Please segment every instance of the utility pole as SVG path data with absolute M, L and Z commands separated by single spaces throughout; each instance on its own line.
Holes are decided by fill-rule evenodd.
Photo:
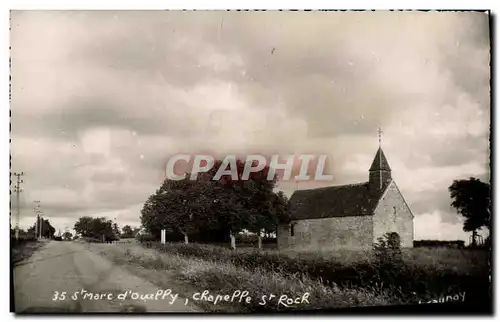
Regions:
M 39 229 L 39 235 L 42 240 L 43 237 L 43 211 L 40 211 Z
M 39 239 L 38 238 L 39 215 L 40 202 L 39 200 L 35 200 L 34 203 L 37 205 L 34 207 L 34 211 L 36 216 L 35 231 L 34 230 L 35 238 Z
M 42 237 L 42 219 L 41 215 L 43 214 L 40 208 L 40 202 L 39 200 L 35 200 L 34 202 L 36 205 L 35 210 L 36 216 L 37 214 L 37 219 L 35 229 L 36 227 L 35 233 L 38 239 Z
M 24 182 L 20 177 L 25 175 L 24 172 L 20 172 L 22 173 L 13 173 L 13 175 L 17 177 L 16 184 L 14 187 L 14 191 L 16 192 L 17 210 L 16 222 L 15 231 L 15 237 L 17 241 L 19 238 L 19 227 L 20 207 L 20 192 L 22 192 L 22 188 L 20 187 L 21 183 L 25 183 Z

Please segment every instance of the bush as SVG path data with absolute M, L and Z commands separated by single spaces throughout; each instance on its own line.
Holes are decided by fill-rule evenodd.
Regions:
M 388 233 L 381 237 L 378 238 L 378 242 L 373 245 L 373 247 L 375 258 L 375 264 L 388 269 L 392 269 L 397 266 L 397 269 L 401 269 L 404 264 L 402 258 L 400 238 L 392 235 Z
M 255 234 L 237 234 L 235 237 L 235 241 L 237 245 L 248 246 L 256 246 L 258 243 L 258 236 Z M 276 238 L 264 237 L 263 236 L 261 240 L 263 245 L 266 244 L 274 244 L 277 242 Z
M 32 238 L 21 238 L 17 240 L 14 238 L 11 239 L 11 255 L 12 263 L 17 263 L 23 260 L 27 259 L 39 248 L 45 244 L 39 241 L 34 237 Z
M 34 236 L 23 236 L 25 237 L 21 237 L 18 239 L 14 238 L 16 237 L 11 237 L 10 242 L 11 242 L 11 246 L 14 247 L 18 245 L 22 245 L 27 243 L 30 242 L 37 241 L 37 238 Z
M 430 240 L 418 240 L 413 242 L 414 247 L 444 247 L 457 248 L 461 248 L 459 249 L 465 248 L 465 242 L 462 240 L 450 241 Z
M 91 237 L 82 237 L 80 240 L 84 242 L 91 243 L 102 243 L 102 239 Z
M 152 243 L 157 243 L 157 239 L 154 235 L 148 234 L 139 234 L 135 237 L 138 242 L 142 243 L 147 247 L 151 247 Z

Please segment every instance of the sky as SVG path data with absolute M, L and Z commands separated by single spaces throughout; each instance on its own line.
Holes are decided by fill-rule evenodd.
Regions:
M 163 182 L 168 158 L 180 153 L 193 154 L 207 152 L 219 156 L 230 154 L 324 154 L 329 156 L 327 172 L 334 176 L 331 182 L 299 182 L 299 189 L 367 181 L 369 167 L 378 147 L 377 127 L 383 129 L 382 146 L 392 170 L 392 175 L 415 216 L 415 239 L 470 239 L 462 229 L 462 219 L 450 205 L 449 187 L 455 179 L 476 177 L 489 182 L 490 66 L 489 20 L 485 13 L 460 12 L 328 12 L 124 11 L 11 11 L 11 171 L 26 173 L 20 196 L 20 226 L 25 229 L 34 223 L 34 200 L 40 200 L 41 209 L 58 230 L 71 229 L 80 216 L 101 216 L 116 220 L 121 225 L 139 226 L 140 211 L 145 201 Z M 278 183 L 289 197 L 298 186 L 292 181 Z M 10 198 L 15 211 L 17 200 Z

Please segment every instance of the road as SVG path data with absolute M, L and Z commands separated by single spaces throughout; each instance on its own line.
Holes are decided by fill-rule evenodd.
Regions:
M 15 308 L 15 313 L 31 313 L 54 312 L 68 313 L 97 312 L 101 313 L 108 312 L 114 313 L 125 312 L 195 312 L 200 310 L 189 304 L 185 306 L 185 301 L 179 297 L 175 298 L 175 290 L 170 294 L 166 291 L 159 293 L 163 290 L 143 279 L 132 274 L 99 255 L 85 248 L 84 244 L 73 242 L 50 241 L 36 252 L 29 259 L 15 264 L 13 273 Z M 150 297 L 145 300 L 130 298 L 141 294 L 150 296 L 155 293 L 156 299 Z M 117 297 L 127 291 L 130 291 L 125 299 Z M 82 289 L 87 293 L 87 297 L 82 299 Z M 75 299 L 71 298 L 76 292 L 80 292 Z M 88 293 L 92 293 L 95 299 L 90 299 Z

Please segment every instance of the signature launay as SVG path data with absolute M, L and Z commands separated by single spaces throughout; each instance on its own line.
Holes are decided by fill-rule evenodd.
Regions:
M 464 302 L 466 293 L 464 292 L 460 292 L 458 293 L 453 295 L 449 295 L 440 297 L 437 299 L 423 300 L 419 300 L 419 304 L 437 303 L 456 302 Z

